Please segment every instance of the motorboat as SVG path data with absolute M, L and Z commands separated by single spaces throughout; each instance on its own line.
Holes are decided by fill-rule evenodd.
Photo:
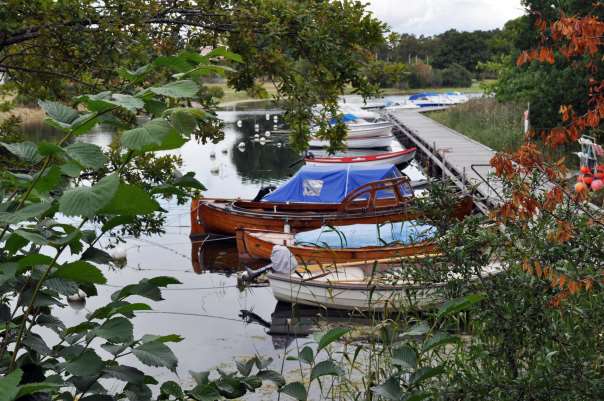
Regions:
M 311 153 L 306 156 L 304 160 L 307 165 L 369 165 L 369 166 L 390 164 L 391 165 L 399 165 L 407 163 L 414 159 L 416 152 L 416 147 L 390 152 L 386 152 L 364 155 L 342 156 L 341 157 L 335 156 L 320 157 L 314 156 Z

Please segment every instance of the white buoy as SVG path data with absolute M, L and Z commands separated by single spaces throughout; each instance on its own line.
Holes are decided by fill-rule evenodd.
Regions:
M 115 247 L 108 252 L 113 259 L 116 260 L 126 259 L 127 257 L 127 249 L 124 245 L 120 244 Z
M 223 154 L 227 154 L 228 153 L 228 149 L 224 148 L 226 149 L 222 149 L 221 153 Z
M 275 124 L 273 126 L 273 131 L 274 131 L 278 130 L 278 126 L 279 125 Z
M 245 148 L 246 145 L 245 142 L 241 142 L 238 144 L 238 148 Z
M 282 145 L 281 141 L 280 143 L 279 141 L 277 144 L 277 147 L 281 147 Z
M 274 115 L 276 116 L 273 116 L 273 122 L 276 124 L 279 120 L 279 119 L 278 115 Z
M 211 159 L 214 159 L 216 156 L 215 152 L 213 151 L 212 150 L 209 156 Z
M 81 310 L 85 307 L 87 294 L 85 292 L 80 289 L 79 288 L 77 292 L 76 293 L 66 297 L 68 303 L 73 309 L 77 310 Z
M 237 127 L 241 128 L 243 124 L 242 121 L 243 120 L 238 120 L 236 123 Z
M 238 147 L 238 149 L 241 153 L 245 152 L 245 147 Z
M 266 131 L 264 135 L 265 135 L 266 138 L 269 138 L 271 135 L 270 131 Z
M 260 128 L 260 125 L 257 123 L 255 123 L 254 126 L 254 130 L 257 132 L 259 132 Z
M 210 173 L 213 175 L 218 175 L 220 171 L 220 167 L 217 165 L 213 166 L 210 170 Z
M 267 121 L 270 120 L 270 114 L 267 113 L 265 116 Z
M 259 141 L 261 145 L 264 145 L 266 143 L 266 139 L 263 137 L 261 137 Z

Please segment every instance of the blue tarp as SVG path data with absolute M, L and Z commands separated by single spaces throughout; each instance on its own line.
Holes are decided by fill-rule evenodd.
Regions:
M 352 122 L 357 120 L 359 119 L 356 115 L 347 113 L 341 117 L 341 121 L 344 123 Z M 337 120 L 336 118 L 332 118 L 329 122 L 330 125 L 333 126 L 337 124 Z
M 281 202 L 333 203 L 339 203 L 353 190 L 370 182 L 391 178 L 400 177 L 401 173 L 392 165 L 370 167 L 340 166 L 304 166 L 288 181 L 271 193 L 264 197 L 262 201 Z M 394 196 L 391 192 L 380 191 L 377 198 L 385 198 Z
M 438 96 L 438 93 L 426 92 L 422 92 L 424 93 L 418 93 L 413 95 L 409 97 L 409 100 L 413 101 L 414 100 L 420 99 L 426 97 Z
M 347 226 L 331 227 L 326 227 L 296 234 L 295 239 L 296 245 L 312 245 L 327 248 L 357 248 L 371 246 L 382 246 L 392 244 L 403 244 L 408 245 L 432 239 L 436 233 L 435 227 L 413 221 L 400 222 L 381 224 L 359 224 Z

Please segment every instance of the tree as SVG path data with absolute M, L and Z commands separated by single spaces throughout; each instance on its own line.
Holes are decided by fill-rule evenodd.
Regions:
M 492 57 L 492 53 L 489 44 L 491 40 L 495 35 L 495 31 L 459 32 L 455 30 L 449 30 L 439 36 L 439 45 L 433 58 L 433 65 L 437 68 L 444 68 L 454 63 L 459 64 L 471 72 L 476 72 L 476 68 L 479 62 L 484 62 L 488 60 Z
M 167 1 L 150 0 L 99 2 L 91 0 L 61 2 L 10 0 L 0 11 L 0 70 L 19 93 L 30 97 L 63 98 L 71 93 L 89 91 L 100 88 L 120 88 L 128 83 L 124 79 L 134 67 L 184 49 L 196 54 L 203 48 L 224 44 L 243 58 L 229 74 L 229 82 L 238 90 L 254 89 L 257 79 L 268 79 L 276 85 L 279 98 L 285 99 L 286 119 L 295 131 L 294 145 L 301 149 L 306 145 L 312 106 L 322 104 L 334 113 L 337 97 L 349 85 L 365 96 L 376 92 L 376 88 L 369 84 L 364 74 L 367 64 L 374 59 L 373 52 L 383 41 L 383 24 L 368 14 L 361 2 L 356 1 L 204 0 L 200 1 L 184 0 Z M 341 139 L 329 127 L 324 134 L 328 137 L 334 136 L 334 147 Z
M 471 72 L 466 69 L 462 66 L 458 64 L 454 63 L 449 66 L 442 71 L 443 80 L 442 84 L 445 86 L 466 87 L 470 87 L 472 84 L 472 76 Z

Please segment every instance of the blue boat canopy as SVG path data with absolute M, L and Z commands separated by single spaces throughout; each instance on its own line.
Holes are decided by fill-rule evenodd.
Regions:
M 360 118 L 359 117 L 353 114 L 347 113 L 342 115 L 341 120 L 344 123 L 352 122 L 357 120 Z M 336 118 L 332 118 L 331 120 L 330 118 L 329 124 L 332 125 L 332 126 L 337 124 L 337 120 Z
M 353 190 L 368 183 L 381 180 L 400 177 L 401 173 L 392 165 L 377 166 L 304 166 L 288 181 L 271 193 L 267 194 L 262 200 L 274 202 L 339 203 Z M 379 191 L 376 197 L 381 198 L 393 197 L 392 191 Z M 410 190 L 406 187 L 402 187 L 403 195 L 411 195 Z
M 423 93 L 418 93 L 410 96 L 409 99 L 410 101 L 421 99 L 427 97 L 439 96 L 438 95 L 438 93 L 430 92 L 421 92 Z

